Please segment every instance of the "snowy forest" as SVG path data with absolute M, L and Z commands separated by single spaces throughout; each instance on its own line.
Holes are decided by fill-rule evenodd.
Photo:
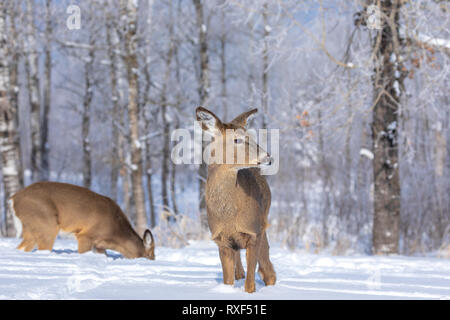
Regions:
M 6 201 L 14 193 L 33 182 L 47 180 L 76 184 L 112 198 L 120 205 L 140 234 L 147 227 L 151 228 L 158 246 L 183 247 L 192 239 L 210 239 L 210 233 L 205 223 L 204 184 L 207 172 L 204 165 L 176 165 L 170 157 L 174 144 L 170 134 L 179 127 L 193 130 L 196 107 L 203 106 L 227 121 L 247 110 L 259 108 L 251 128 L 279 128 L 279 173 L 267 177 L 272 194 L 268 233 L 269 241 L 290 249 L 302 248 L 311 253 L 328 252 L 338 256 L 353 253 L 414 255 L 435 252 L 450 258 L 450 116 L 449 91 L 450 69 L 449 2 L 444 0 L 353 0 L 349 1 L 241 0 L 1 0 L 0 5 L 0 73 L 1 237 L 15 237 L 16 231 Z

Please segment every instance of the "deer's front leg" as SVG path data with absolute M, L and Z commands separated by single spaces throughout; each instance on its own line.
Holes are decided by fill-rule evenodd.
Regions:
M 247 273 L 245 284 L 245 291 L 252 294 L 255 290 L 255 273 L 258 256 L 259 252 L 260 242 L 260 236 L 257 236 L 256 239 L 252 239 L 248 242 L 246 251 Z
M 219 247 L 219 253 L 223 271 L 223 275 L 224 283 L 225 284 L 233 285 L 234 283 L 235 271 L 234 273 L 235 264 L 235 260 L 234 262 L 235 255 L 233 249 L 225 247 Z

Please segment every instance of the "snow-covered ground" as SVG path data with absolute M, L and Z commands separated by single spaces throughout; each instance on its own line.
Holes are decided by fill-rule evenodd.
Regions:
M 237 281 L 234 286 L 227 286 L 222 283 L 222 273 L 217 248 L 213 242 L 205 241 L 191 242 L 189 246 L 179 249 L 160 247 L 156 249 L 156 261 L 142 259 L 127 260 L 114 252 L 108 252 L 108 256 L 91 253 L 80 254 L 76 252 L 77 245 L 75 240 L 57 239 L 53 252 L 45 251 L 36 251 L 27 253 L 14 249 L 21 239 L 0 239 L 0 299 L 450 299 L 450 259 L 396 256 L 390 257 L 364 256 L 343 256 L 317 255 L 294 252 L 272 245 L 271 255 L 277 274 L 277 284 L 266 288 L 257 275 L 256 293 L 250 294 L 244 293 L 244 280 Z M 245 269 L 245 255 L 242 251 L 243 264 Z

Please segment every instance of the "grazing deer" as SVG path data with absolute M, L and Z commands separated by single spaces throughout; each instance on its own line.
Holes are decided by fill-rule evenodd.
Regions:
M 31 251 L 37 245 L 39 250 L 52 250 L 55 239 L 59 231 L 73 233 L 78 241 L 78 252 L 83 253 L 92 249 L 100 253 L 105 253 L 105 249 L 110 249 L 120 252 L 125 258 L 134 258 L 143 257 L 154 260 L 154 239 L 150 231 L 146 230 L 142 239 L 134 230 L 125 215 L 117 204 L 109 198 L 93 192 L 85 188 L 70 184 L 53 182 L 37 182 L 19 191 L 10 198 L 10 206 L 15 216 L 16 228 L 19 237 L 21 229 L 23 240 L 17 248 L 26 251 Z
M 212 237 L 218 246 L 225 284 L 234 285 L 234 280 L 243 279 L 245 275 L 240 257 L 240 249 L 246 249 L 247 275 L 245 282 L 245 291 L 250 293 L 255 291 L 255 275 L 256 263 L 260 264 L 258 271 L 266 285 L 274 285 L 276 281 L 276 274 L 269 258 L 269 246 L 265 229 L 269 226 L 267 220 L 271 199 L 270 189 L 264 176 L 260 175 L 260 168 L 271 164 L 271 158 L 267 152 L 260 147 L 248 133 L 246 129 L 248 117 L 257 112 L 257 108 L 244 113 L 228 123 L 224 123 L 212 112 L 202 107 L 197 107 L 196 112 L 197 119 L 200 123 L 204 132 L 213 137 L 210 145 L 212 157 L 221 152 L 224 161 L 220 163 L 209 163 L 205 194 L 208 222 Z M 245 160 L 239 163 L 237 154 L 245 155 Z M 230 162 L 225 156 L 232 150 L 233 157 Z

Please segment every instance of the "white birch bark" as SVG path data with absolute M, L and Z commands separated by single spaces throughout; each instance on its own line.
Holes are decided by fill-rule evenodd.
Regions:
M 19 138 L 17 130 L 16 115 L 17 110 L 13 109 L 8 92 L 10 84 L 8 65 L 6 39 L 7 34 L 6 29 L 6 6 L 5 2 L 0 2 L 0 149 L 2 170 L 3 182 L 5 198 L 7 199 L 22 188 L 20 158 L 20 153 Z M 13 218 L 13 214 L 7 206 L 6 211 L 6 236 L 12 237 L 16 235 L 16 231 L 14 227 Z
M 127 17 L 125 39 L 125 54 L 124 61 L 127 69 L 128 85 L 128 117 L 130 130 L 129 143 L 131 151 L 131 175 L 133 198 L 135 202 L 136 218 L 136 227 L 138 234 L 142 236 L 147 226 L 147 218 L 145 206 L 145 198 L 142 179 L 143 170 L 141 148 L 139 141 L 139 117 L 138 92 L 139 83 L 138 74 L 137 45 L 137 5 L 136 1 L 130 0 L 121 0 L 121 5 L 122 17 Z
M 41 123 L 40 118 L 40 97 L 38 71 L 38 58 L 36 40 L 36 30 L 33 15 L 33 5 L 31 0 L 26 0 L 26 34 L 24 47 L 25 47 L 26 54 L 25 67 L 27 76 L 28 92 L 30 107 L 31 148 L 31 166 L 33 181 L 37 181 L 42 179 L 41 172 L 41 136 L 40 127 Z

